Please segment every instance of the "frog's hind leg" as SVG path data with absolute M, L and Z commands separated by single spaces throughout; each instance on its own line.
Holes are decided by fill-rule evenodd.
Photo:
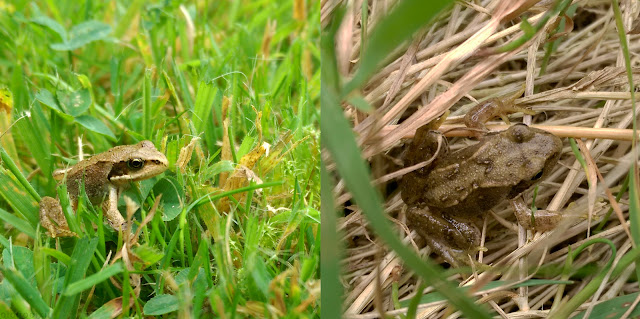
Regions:
M 446 218 L 440 213 L 431 211 L 426 208 L 410 208 L 408 215 L 408 220 L 412 227 L 426 240 L 428 245 L 454 267 L 469 264 L 469 254 L 474 254 L 480 241 L 480 230 L 471 222 L 450 218 Z
M 78 235 L 70 230 L 65 216 L 59 201 L 51 197 L 46 196 L 41 199 L 39 210 L 40 223 L 48 232 L 50 236 L 54 238 L 59 237 L 70 237 Z
M 453 267 L 460 267 L 469 264 L 471 258 L 467 251 L 456 249 L 448 245 L 447 243 L 440 239 L 437 239 L 431 236 L 421 236 L 426 241 L 428 246 L 434 251 L 438 254 L 448 263 Z

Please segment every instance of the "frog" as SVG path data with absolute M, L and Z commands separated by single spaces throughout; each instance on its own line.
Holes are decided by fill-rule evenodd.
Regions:
M 518 123 L 501 132 L 485 133 L 478 143 L 451 153 L 442 134 L 427 124 L 417 130 L 404 155 L 405 167 L 416 165 L 429 159 L 436 158 L 423 167 L 404 175 L 400 183 L 401 198 L 408 205 L 407 220 L 409 228 L 415 230 L 437 254 L 454 267 L 472 263 L 469 255 L 479 248 L 481 234 L 479 225 L 489 210 L 505 199 L 511 200 L 517 219 L 523 226 L 545 231 L 550 229 L 561 218 L 555 211 L 533 216 L 519 195 L 548 176 L 558 162 L 563 146 L 561 139 L 549 132 Z M 490 112 L 504 112 L 504 108 L 493 107 Z M 485 115 L 480 116 L 489 120 L 493 115 Z
M 145 140 L 133 145 L 120 145 L 81 161 L 67 169 L 54 171 L 53 178 L 66 184 L 73 212 L 77 210 L 80 187 L 84 182 L 85 193 L 93 205 L 102 205 L 106 222 L 115 230 L 122 231 L 126 229 L 126 222 L 118 210 L 117 205 L 121 192 L 135 182 L 151 178 L 165 171 L 169 165 L 166 156 L 155 148 L 152 142 Z M 41 224 L 52 238 L 78 236 L 70 230 L 59 200 L 45 195 L 39 203 L 39 215 Z

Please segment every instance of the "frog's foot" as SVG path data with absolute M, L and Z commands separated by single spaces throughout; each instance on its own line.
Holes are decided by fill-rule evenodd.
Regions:
M 513 102 L 513 100 L 504 101 L 499 99 L 492 99 L 479 104 L 474 107 L 465 115 L 464 120 L 465 125 L 473 131 L 473 137 L 480 138 L 484 132 L 488 132 L 485 123 L 496 117 L 500 117 L 507 125 L 511 125 L 508 116 L 510 114 L 520 112 L 531 115 L 537 114 L 534 111 L 526 108 L 516 106 Z
M 518 223 L 527 229 L 542 232 L 553 230 L 562 219 L 562 215 L 558 212 L 543 210 L 537 210 L 534 214 L 523 200 L 521 196 L 519 196 L 510 201 L 515 213 Z
M 453 266 L 469 264 L 469 255 L 474 254 L 477 249 L 480 241 L 480 230 L 471 222 L 454 219 L 449 217 L 445 218 L 441 213 L 433 212 L 426 208 L 419 208 L 415 207 L 409 209 L 407 216 L 412 228 L 416 230 L 427 242 L 427 244 Z
M 50 236 L 54 238 L 59 237 L 67 237 L 76 236 L 78 235 L 70 230 L 60 204 L 57 200 L 51 197 L 43 197 L 40 203 L 39 213 L 40 215 L 40 223 L 48 232 Z
M 428 245 L 448 263 L 453 267 L 457 268 L 468 265 L 473 262 L 475 264 L 475 253 L 472 251 L 467 251 L 459 249 L 454 248 L 450 246 L 444 241 L 431 236 L 420 235 L 424 238 Z
M 428 160 L 432 158 L 445 156 L 448 152 L 448 145 L 445 137 L 441 132 L 432 130 L 428 125 L 424 125 L 416 130 L 413 138 L 406 151 L 403 159 L 405 163 L 405 167 L 415 165 Z M 430 169 L 430 165 L 415 171 L 425 175 Z
M 110 226 L 117 231 L 124 231 L 128 229 L 127 224 L 125 220 L 117 209 L 112 209 L 110 208 L 106 210 L 106 214 L 105 216 L 109 225 Z

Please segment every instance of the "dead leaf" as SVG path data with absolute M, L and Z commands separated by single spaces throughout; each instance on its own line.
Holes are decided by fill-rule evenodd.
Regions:
M 200 137 L 196 137 L 192 138 L 188 145 L 187 145 L 182 148 L 181 148 L 178 160 L 176 163 L 176 167 L 179 168 L 182 173 L 185 173 L 186 169 L 186 167 L 191 159 L 194 149 L 197 145 L 196 142 L 200 140 Z
M 262 183 L 259 177 L 252 170 L 259 159 L 266 153 L 270 146 L 267 142 L 257 146 L 253 150 L 242 157 L 239 164 L 229 178 L 227 178 L 223 187 L 223 191 L 229 191 L 248 186 L 250 181 L 254 181 L 258 183 Z M 228 197 L 224 197 L 219 201 L 218 206 L 219 211 L 226 213 L 229 212 L 230 206 L 230 202 Z M 244 192 L 235 194 L 232 196 L 239 201 L 246 195 Z
M 226 160 L 231 161 L 233 160 L 232 155 L 228 132 L 229 124 L 229 119 L 223 119 L 223 134 L 222 138 L 223 144 L 221 150 L 221 160 Z M 221 172 L 219 179 L 219 185 L 225 185 L 227 178 L 229 174 L 228 172 Z
M 5 113 L 10 114 L 13 107 L 13 98 L 12 93 L 9 89 L 5 88 L 1 88 L 3 89 L 0 89 L 0 112 L 4 111 Z

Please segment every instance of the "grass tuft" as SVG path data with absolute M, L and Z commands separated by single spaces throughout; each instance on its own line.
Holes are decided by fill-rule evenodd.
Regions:
M 635 117 L 639 73 L 631 54 L 640 48 L 634 11 L 614 2 L 530 1 L 458 1 L 440 11 L 431 3 L 401 0 L 389 5 L 374 1 L 348 3 L 324 2 L 321 11 L 323 67 L 322 107 L 330 121 L 323 121 L 324 182 L 333 192 L 322 209 L 330 216 L 327 227 L 338 229 L 326 243 L 345 243 L 337 251 L 327 250 L 331 260 L 322 260 L 331 278 L 324 277 L 332 294 L 343 294 L 341 298 L 326 298 L 346 318 L 479 316 L 577 318 L 586 317 L 614 317 L 636 315 L 638 267 L 629 267 L 637 260 L 638 224 L 638 181 Z M 496 99 L 533 110 L 535 114 L 512 113 L 508 124 L 494 119 L 487 124 L 488 131 L 500 131 L 517 122 L 544 129 L 563 138 L 561 161 L 537 188 L 523 192 L 523 199 L 540 214 L 546 211 L 562 212 L 563 219 L 552 231 L 538 232 L 519 226 L 507 199 L 488 212 L 470 211 L 456 214 L 482 217 L 480 247 L 469 251 L 470 267 L 451 268 L 416 232 L 407 221 L 407 208 L 400 195 L 399 184 L 406 171 L 405 146 L 417 129 L 449 113 L 440 129 L 453 152 L 477 143 L 466 138 L 475 135 L 462 124 L 465 116 L 474 106 Z M 613 308 L 623 302 L 633 303 L 626 313 Z M 525 93 L 510 100 L 505 98 L 520 90 Z M 470 187 L 483 184 L 484 180 L 475 180 Z
M 0 312 L 9 309 L 23 317 L 68 317 L 159 316 L 205 318 L 319 317 L 320 181 L 319 138 L 320 111 L 319 3 L 314 1 L 162 2 L 137 0 L 106 3 L 65 1 L 6 4 L 0 8 L 0 36 L 5 44 L 0 51 L 0 178 L 0 218 L 5 226 L 0 233 L 1 256 Z M 120 195 L 119 210 L 125 218 L 130 210 L 133 222 L 132 233 L 118 233 L 104 223 L 102 209 L 81 195 L 74 214 L 64 188 L 51 177 L 54 170 L 68 168 L 82 159 L 108 150 L 117 145 L 133 144 L 148 139 L 168 158 L 169 168 L 161 175 L 140 182 Z M 60 193 L 69 224 L 79 237 L 50 239 L 39 224 L 38 203 L 42 196 L 56 197 Z

